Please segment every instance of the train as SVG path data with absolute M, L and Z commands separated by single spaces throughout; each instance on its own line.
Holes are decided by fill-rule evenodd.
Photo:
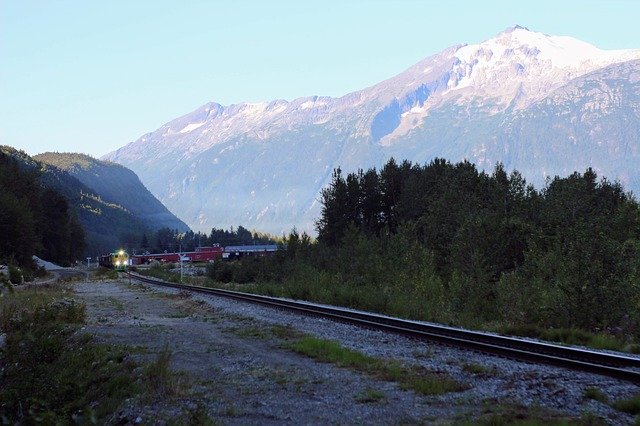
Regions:
M 130 259 L 128 254 L 124 249 L 120 249 L 108 254 L 102 255 L 98 258 L 99 265 L 108 268 L 113 268 L 120 271 L 124 271 L 130 263 Z
M 181 261 L 186 262 L 212 262 L 223 257 L 224 249 L 218 245 L 202 247 L 195 248 L 195 251 L 182 252 L 146 253 L 131 256 L 131 265 L 141 265 L 155 262 L 166 263 L 176 263 Z
M 183 252 L 146 253 L 129 255 L 123 250 L 118 250 L 113 253 L 101 256 L 100 255 L 99 262 L 101 266 L 123 270 L 128 266 L 133 266 L 149 264 L 157 262 L 162 263 L 195 262 L 203 262 L 210 263 L 220 260 L 234 260 L 246 257 L 261 257 L 273 255 L 278 249 L 278 245 L 241 245 L 222 247 L 216 244 L 212 246 L 198 247 L 193 251 Z

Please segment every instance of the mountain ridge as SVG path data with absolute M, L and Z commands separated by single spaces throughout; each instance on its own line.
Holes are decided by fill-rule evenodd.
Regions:
M 457 45 L 430 56 L 397 75 L 372 86 L 337 98 L 316 96 L 256 103 L 243 103 L 226 106 L 209 103 L 146 134 L 137 140 L 103 157 L 125 165 L 135 171 L 160 200 L 175 211 L 180 206 L 181 218 L 195 229 L 206 229 L 211 226 L 224 227 L 239 223 L 272 232 L 282 232 L 295 225 L 306 231 L 313 231 L 313 218 L 320 211 L 317 200 L 320 189 L 327 184 L 333 168 L 340 166 L 346 172 L 378 166 L 391 156 L 421 163 L 438 156 L 454 161 L 466 158 L 484 168 L 502 162 L 508 165 L 520 163 L 490 147 L 499 139 L 504 150 L 513 136 L 506 128 L 530 129 L 524 137 L 535 136 L 535 131 L 514 121 L 524 111 L 539 108 L 539 103 L 572 81 L 600 69 L 640 58 L 640 50 L 604 50 L 570 37 L 544 35 L 516 25 L 479 44 Z M 539 171 L 547 167 L 533 161 L 536 173 L 524 175 L 539 184 Z M 550 135 L 550 144 L 557 144 L 561 133 Z M 606 174 L 613 167 L 599 167 Z M 585 160 L 582 169 L 594 165 Z M 598 143 L 586 135 L 587 143 Z

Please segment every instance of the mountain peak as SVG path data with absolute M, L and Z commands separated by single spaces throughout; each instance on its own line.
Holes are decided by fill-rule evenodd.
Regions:
M 548 154 L 542 147 L 547 140 L 558 139 L 557 149 L 572 159 L 583 149 L 586 157 L 611 146 L 609 139 L 597 132 L 583 136 L 600 145 L 586 147 L 580 143 L 581 133 L 568 140 L 565 132 L 544 126 L 549 117 L 537 112 L 554 95 L 554 103 L 576 112 L 575 120 L 569 123 L 569 132 L 586 117 L 592 120 L 594 110 L 601 115 L 625 99 L 595 90 L 585 94 L 585 99 L 596 102 L 578 111 L 560 88 L 577 79 L 603 67 L 640 58 L 640 50 L 607 51 L 571 37 L 549 35 L 516 24 L 482 43 L 452 46 L 421 61 L 399 74 L 372 86 L 337 98 L 312 96 L 288 101 L 241 103 L 225 106 L 211 103 L 172 121 L 104 158 L 119 162 L 135 170 L 157 197 L 180 214 L 190 225 L 199 230 L 241 224 L 277 233 L 288 230 L 293 225 L 312 233 L 314 215 L 319 211 L 318 194 L 331 178 L 331 170 L 337 166 L 349 171 L 381 165 L 381 160 L 390 156 L 422 162 L 439 155 L 455 160 L 470 158 L 483 167 L 490 167 L 500 160 L 508 167 L 520 162 L 530 177 L 558 173 L 557 162 L 537 160 Z M 514 133 L 517 126 L 523 126 L 522 134 L 531 139 L 532 151 L 527 151 L 527 142 Z M 612 120 L 594 128 L 606 133 L 619 122 Z M 547 138 L 538 138 L 537 133 L 549 130 Z M 525 123 L 525 112 L 536 117 Z M 624 140 L 636 140 L 630 132 Z M 508 143 L 511 139 L 519 141 L 516 146 Z M 566 167 L 583 167 L 576 162 Z
M 533 31 L 516 24 L 493 37 L 478 44 L 467 45 L 456 50 L 454 55 L 456 61 L 451 73 L 452 78 L 447 85 L 449 89 L 473 88 L 488 93 L 494 93 L 503 99 L 505 104 L 510 104 L 516 93 L 527 93 L 527 100 L 521 103 L 521 107 L 548 94 L 550 90 L 558 87 L 571 79 L 609 64 L 640 58 L 640 51 L 627 50 L 609 51 L 600 49 L 586 42 L 567 36 L 555 36 Z
M 517 24 L 515 25 L 514 25 L 505 29 L 502 33 L 505 34 L 511 33 L 517 30 L 521 30 L 530 31 L 529 28 Z

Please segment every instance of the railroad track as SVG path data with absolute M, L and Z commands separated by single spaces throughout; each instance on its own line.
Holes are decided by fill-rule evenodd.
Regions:
M 130 278 L 151 284 L 219 296 L 291 311 L 308 315 L 319 316 L 370 328 L 378 329 L 451 346 L 533 363 L 547 364 L 624 380 L 640 384 L 640 358 L 557 345 L 489 334 L 440 325 L 428 324 L 335 307 L 226 290 L 172 283 L 127 272 Z

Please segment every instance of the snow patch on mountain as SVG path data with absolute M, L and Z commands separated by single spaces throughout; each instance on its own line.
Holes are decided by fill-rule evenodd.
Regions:
M 484 42 L 459 48 L 454 55 L 455 61 L 447 87 L 450 92 L 468 88 L 472 89 L 466 97 L 480 95 L 487 98 L 489 93 L 504 104 L 509 104 L 515 100 L 515 107 L 522 108 L 542 98 L 570 80 L 602 67 L 612 64 L 640 58 L 640 50 L 623 50 L 605 51 L 585 42 L 566 36 L 552 36 L 515 26 Z
M 206 122 L 197 122 L 195 123 L 191 123 L 189 124 L 179 131 L 179 133 L 187 133 L 192 131 L 206 124 Z

